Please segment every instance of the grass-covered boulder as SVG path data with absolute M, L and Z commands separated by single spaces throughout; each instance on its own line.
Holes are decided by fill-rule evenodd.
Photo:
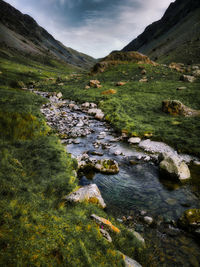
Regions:
M 187 209 L 179 219 L 179 225 L 183 228 L 191 232 L 196 233 L 200 233 L 200 209 Z

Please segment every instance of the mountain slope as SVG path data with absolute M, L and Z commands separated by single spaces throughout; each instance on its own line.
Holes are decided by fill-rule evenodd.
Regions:
M 19 52 L 35 56 L 49 56 L 66 62 L 73 65 L 80 67 L 90 67 L 95 63 L 95 59 L 89 56 L 64 46 L 63 44 L 53 38 L 46 30 L 39 26 L 35 20 L 31 17 L 29 15 L 25 15 L 7 3 L 1 0 L 0 3 L 0 43 L 1 47 L 4 47 L 18 50 Z
M 123 48 L 123 51 L 138 51 L 148 55 L 151 59 L 156 60 L 167 63 L 174 61 L 186 63 L 196 63 L 200 61 L 200 54 L 199 50 L 200 44 L 200 0 L 176 0 L 175 2 L 170 4 L 170 5 L 163 16 L 160 20 L 153 23 L 146 28 L 144 32 L 131 42 L 127 46 Z

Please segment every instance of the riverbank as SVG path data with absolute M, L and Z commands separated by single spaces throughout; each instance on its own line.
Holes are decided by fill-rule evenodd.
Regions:
M 157 255 L 151 260 L 163 267 L 166 263 L 170 266 L 178 265 L 187 266 L 198 264 L 199 247 L 191 235 L 178 228 L 176 221 L 184 211 L 190 207 L 199 207 L 199 200 L 191 189 L 189 184 L 182 185 L 178 183 L 160 180 L 157 164 L 158 157 L 154 153 L 146 153 L 137 147 L 124 142 L 127 139 L 121 136 L 117 136 L 107 123 L 95 119 L 88 113 L 89 108 L 95 104 L 91 103 L 80 105 L 72 101 L 58 99 L 55 94 L 51 94 L 44 92 L 35 92 L 44 96 L 48 96 L 51 102 L 43 107 L 42 111 L 51 126 L 55 127 L 62 138 L 62 143 L 67 145 L 67 150 L 79 161 L 89 158 L 92 160 L 104 159 L 108 158 L 118 162 L 120 170 L 119 174 L 111 175 L 106 175 L 87 168 L 86 171 L 79 172 L 80 181 L 80 185 L 84 186 L 95 183 L 100 189 L 107 205 L 107 213 L 116 217 L 120 223 L 124 224 L 126 227 L 134 229 L 144 236 L 148 247 L 148 258 L 152 253 Z M 159 144 L 159 148 L 167 149 L 171 152 L 176 153 L 173 149 L 163 144 Z M 182 156 L 182 159 L 194 160 L 188 156 Z M 191 246 L 187 249 L 186 247 L 187 243 Z M 188 262 L 188 252 L 191 256 Z M 62 135 L 65 132 L 69 134 L 66 136 Z M 71 129 L 72 131 L 67 132 L 66 129 Z M 84 109 L 87 105 L 88 109 Z

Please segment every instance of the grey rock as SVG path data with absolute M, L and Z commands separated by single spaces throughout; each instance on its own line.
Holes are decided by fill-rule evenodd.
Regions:
M 132 232 L 136 239 L 140 242 L 145 246 L 145 241 L 143 237 L 142 238 L 141 234 L 132 229 L 129 229 L 130 232 Z
M 143 219 L 145 220 L 143 221 L 149 225 L 151 225 L 153 222 L 153 218 L 148 216 L 145 216 Z
M 187 75 L 181 75 L 180 80 L 187 82 L 190 82 L 191 83 L 195 81 L 197 79 L 193 76 Z
M 142 267 L 138 262 L 122 253 L 119 251 L 118 251 L 123 257 L 124 258 L 125 266 L 126 267 Z
M 82 202 L 86 201 L 90 202 L 91 200 L 93 203 L 94 199 L 95 199 L 99 205 L 103 208 L 107 207 L 96 184 L 90 184 L 90 185 L 82 187 L 74 192 L 69 194 L 70 195 L 65 196 L 63 199 L 70 202 Z
M 200 70 L 198 70 L 200 69 L 193 71 L 193 75 L 196 77 L 200 77 Z
M 103 160 L 98 160 L 94 167 L 95 167 L 96 170 L 102 173 L 111 174 L 117 174 L 119 172 L 119 168 L 118 164 L 115 160 L 109 159 L 101 159 Z
M 161 161 L 159 166 L 160 168 L 161 173 L 162 173 L 170 178 L 176 178 L 180 180 L 185 180 L 190 178 L 191 177 L 189 168 L 188 167 L 185 162 L 181 161 L 180 158 L 175 155 L 165 154 L 164 157 L 165 158 Z
M 138 137 L 132 137 L 128 139 L 128 142 L 131 144 L 139 144 L 141 141 L 142 140 Z
M 111 243 L 112 241 L 112 239 L 109 233 L 105 230 L 104 229 L 100 229 L 100 231 L 103 236 L 106 240 L 109 240 L 107 241 Z

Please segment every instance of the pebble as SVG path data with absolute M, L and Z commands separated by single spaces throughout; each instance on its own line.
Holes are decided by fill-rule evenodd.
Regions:
M 147 211 L 143 210 L 139 212 L 141 213 L 140 214 L 143 216 L 147 214 Z
M 145 216 L 143 219 L 145 220 L 143 221 L 149 225 L 151 225 L 153 222 L 153 218 L 148 216 Z

